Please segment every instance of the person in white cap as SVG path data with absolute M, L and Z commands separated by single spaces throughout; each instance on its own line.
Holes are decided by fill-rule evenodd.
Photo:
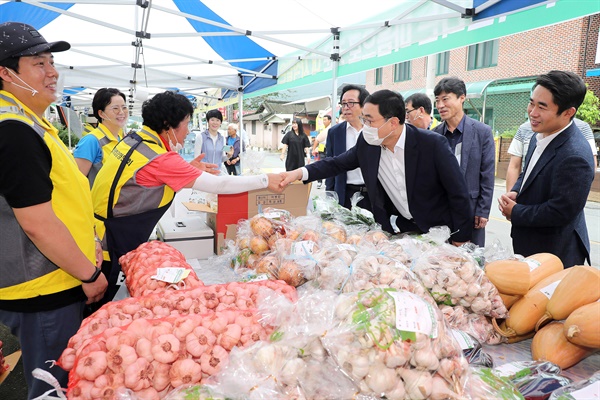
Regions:
M 81 324 L 85 304 L 100 300 L 107 287 L 107 281 L 99 267 L 102 262 L 101 247 L 95 241 L 93 208 L 88 182 L 78 169 L 74 159 L 58 136 L 58 131 L 44 116 L 45 109 L 55 100 L 58 73 L 54 66 L 53 53 L 69 50 L 70 44 L 63 41 L 48 43 L 34 27 L 18 22 L 7 22 L 0 25 L 0 221 L 0 319 L 20 341 L 29 400 L 42 395 L 52 387 L 42 381 L 32 377 L 32 371 L 36 368 L 49 369 L 48 360 L 57 360 Z M 56 367 L 49 370 L 63 387 L 67 387 L 68 373 Z

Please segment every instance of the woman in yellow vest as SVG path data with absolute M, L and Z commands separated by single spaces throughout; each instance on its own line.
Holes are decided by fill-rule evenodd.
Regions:
M 82 138 L 78 143 L 73 153 L 79 169 L 83 174 L 87 176 L 91 187 L 96 176 L 103 164 L 105 159 L 117 143 L 124 135 L 123 130 L 129 118 L 125 95 L 117 89 L 113 88 L 101 88 L 96 93 L 92 101 L 92 107 L 94 115 L 99 122 L 98 127 Z
M 97 306 L 111 300 L 117 292 L 120 272 L 119 258 L 148 240 L 156 224 L 169 207 L 177 191 L 186 188 L 221 194 L 239 193 L 251 190 L 268 188 L 273 191 L 280 192 L 281 175 L 275 174 L 266 174 L 251 176 L 215 176 L 219 171 L 219 165 L 202 163 L 203 154 L 189 163 L 178 154 L 189 131 L 189 124 L 193 109 L 189 100 L 183 95 L 168 91 L 156 95 L 142 104 L 143 127 L 139 132 L 128 135 L 118 143 L 106 159 L 95 180 L 92 190 L 97 233 L 102 240 L 105 261 L 102 268 L 109 281 L 109 287 L 104 298 Z

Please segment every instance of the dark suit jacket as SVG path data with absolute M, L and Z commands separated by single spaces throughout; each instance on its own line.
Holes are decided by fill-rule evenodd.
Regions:
M 345 121 L 330 127 L 326 142 L 326 157 L 334 157 L 346 152 L 346 135 L 347 123 Z M 347 176 L 346 171 L 328 179 L 326 181 L 326 191 L 336 191 L 340 205 L 344 205 L 346 190 Z
M 527 256 L 542 252 L 549 252 L 558 256 L 566 267 L 583 263 L 586 258 L 589 263 L 590 244 L 583 210 L 585 206 L 594 176 L 593 157 L 588 143 L 575 125 L 572 124 L 551 141 L 538 160 L 524 184 L 522 184 L 525 173 L 521 173 L 512 190 L 518 192 L 516 202 L 511 215 L 512 228 L 511 233 L 515 253 Z M 537 143 L 535 136 L 531 140 L 525 162 L 525 172 Z
M 494 189 L 495 173 L 495 147 L 493 135 L 489 126 L 466 116 L 462 135 L 461 163 L 460 168 L 465 178 L 473 216 L 489 218 Z M 485 246 L 485 229 L 473 230 L 472 241 L 481 247 Z M 444 135 L 447 128 L 445 122 L 435 127 L 434 131 Z
M 451 151 L 446 138 L 438 134 L 408 125 L 404 125 L 404 132 L 406 136 L 405 155 L 405 171 L 409 209 L 416 225 L 423 232 L 428 232 L 432 226 L 447 225 L 454 233 L 451 240 L 460 241 L 470 240 L 473 223 L 473 217 L 470 210 L 465 182 L 455 158 Z M 382 150 L 379 146 L 372 146 L 366 143 L 361 132 L 355 147 L 336 157 L 323 160 L 306 166 L 309 173 L 308 182 L 336 175 L 360 167 L 367 187 L 375 220 L 388 232 L 393 232 L 390 220 L 391 215 L 399 215 L 397 224 L 401 231 L 405 231 L 402 225 L 405 220 L 396 209 L 378 179 L 379 164 Z

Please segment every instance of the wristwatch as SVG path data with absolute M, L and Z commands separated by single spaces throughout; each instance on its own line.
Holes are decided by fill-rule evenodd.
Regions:
M 87 284 L 95 282 L 98 278 L 101 272 L 101 269 L 96 266 L 95 268 L 95 272 L 93 274 L 89 279 L 85 280 L 81 280 L 82 283 L 86 283 Z

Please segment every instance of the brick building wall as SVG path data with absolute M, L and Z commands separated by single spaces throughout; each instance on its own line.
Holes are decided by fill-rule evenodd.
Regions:
M 595 63 L 597 46 L 598 44 L 600 25 L 600 14 L 595 14 L 586 19 L 583 25 L 581 35 L 581 47 L 585 50 L 581 53 L 580 62 L 584 64 L 586 70 L 600 68 L 600 63 Z M 600 96 L 600 77 L 584 77 L 584 81 L 588 84 L 589 89 L 593 91 L 598 96 Z
M 498 56 L 497 66 L 467 71 L 467 65 L 468 47 L 458 48 L 450 51 L 449 74 L 436 77 L 436 82 L 446 76 L 457 76 L 466 82 L 534 76 L 553 69 L 568 70 L 582 74 L 584 46 L 588 30 L 588 17 L 565 22 L 505 37 L 499 39 Z M 366 73 L 366 88 L 371 92 L 385 88 L 400 91 L 425 87 L 427 57 L 412 60 L 412 68 L 411 81 L 393 82 L 393 65 L 383 67 L 382 85 L 375 85 L 375 70 Z M 600 21 L 600 15 L 594 15 L 590 30 L 588 42 L 588 60 L 594 61 L 595 56 L 595 44 L 598 38 L 598 28 Z

